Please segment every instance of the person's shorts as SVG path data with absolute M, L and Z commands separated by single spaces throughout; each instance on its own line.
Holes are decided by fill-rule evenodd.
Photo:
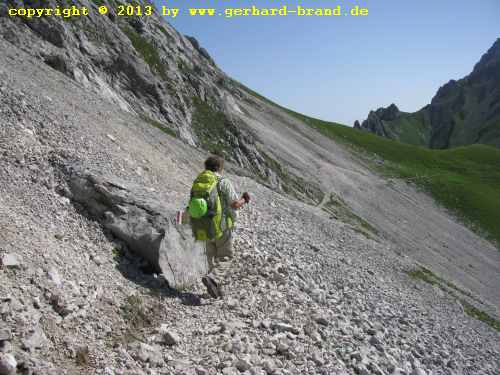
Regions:
M 227 230 L 220 239 L 209 241 L 207 241 L 207 255 L 217 259 L 220 259 L 226 257 L 233 258 L 233 235 L 231 230 Z

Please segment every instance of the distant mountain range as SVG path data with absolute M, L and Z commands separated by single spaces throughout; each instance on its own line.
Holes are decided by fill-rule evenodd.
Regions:
M 500 40 L 499 38 L 476 65 L 471 74 L 460 80 L 452 80 L 440 88 L 429 105 L 414 113 L 401 112 L 395 104 L 370 112 L 367 119 L 360 124 L 357 120 L 353 127 L 406 143 L 438 149 L 442 149 L 478 143 L 492 145 L 500 148 Z

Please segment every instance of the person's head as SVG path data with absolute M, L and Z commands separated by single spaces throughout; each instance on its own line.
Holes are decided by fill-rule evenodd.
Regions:
M 211 156 L 206 159 L 205 163 L 205 169 L 214 172 L 222 173 L 224 165 L 224 161 L 221 157 L 217 156 Z

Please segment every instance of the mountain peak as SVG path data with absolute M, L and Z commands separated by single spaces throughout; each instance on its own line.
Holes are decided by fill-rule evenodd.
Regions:
M 490 67 L 499 63 L 500 63 L 500 37 L 494 43 L 490 49 L 483 55 L 479 62 L 475 65 L 474 69 L 474 73 Z

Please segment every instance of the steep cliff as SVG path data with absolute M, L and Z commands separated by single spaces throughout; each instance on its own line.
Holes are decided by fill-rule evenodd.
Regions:
M 33 0 L 18 2 L 10 0 L 0 5 L 0 34 L 3 38 L 62 73 L 99 97 L 165 131 L 178 137 L 187 143 L 221 155 L 252 175 L 280 191 L 285 190 L 307 201 L 318 201 L 318 186 L 312 181 L 308 181 L 308 189 L 257 137 L 242 117 L 242 104 L 258 108 L 259 104 L 243 86 L 229 77 L 218 68 L 208 53 L 194 37 L 185 36 L 176 31 L 157 14 L 151 16 L 131 17 L 118 16 L 115 11 L 119 5 L 129 3 L 121 0 L 106 1 L 77 0 L 71 3 L 80 8 L 87 7 L 90 11 L 88 16 L 66 18 L 60 17 L 10 17 L 7 13 L 9 7 L 55 8 L 69 3 L 59 0 Z M 106 16 L 99 14 L 97 7 L 105 3 L 111 11 Z
M 429 105 L 414 113 L 399 113 L 395 116 L 387 117 L 387 113 L 393 113 L 393 106 L 386 109 L 381 108 L 375 112 L 371 112 L 367 119 L 361 124 L 361 129 L 386 137 L 407 143 L 441 149 L 477 143 L 486 144 L 500 147 L 500 38 L 481 59 L 470 75 L 458 81 L 452 80 L 440 88 Z

